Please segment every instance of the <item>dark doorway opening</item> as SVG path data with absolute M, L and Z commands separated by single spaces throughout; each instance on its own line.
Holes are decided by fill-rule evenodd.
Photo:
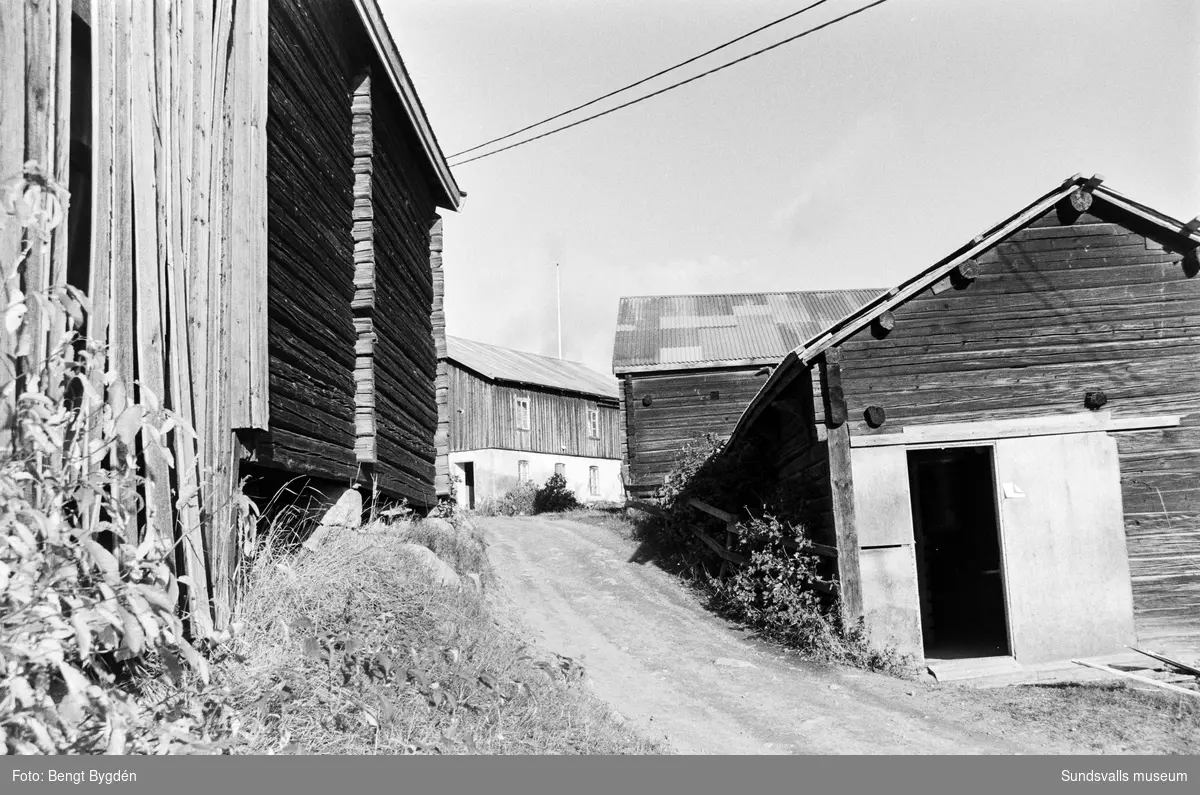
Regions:
M 466 495 L 467 508 L 471 510 L 475 510 L 475 491 L 474 468 L 473 462 L 464 462 L 460 465 L 463 470 L 463 485 Z
M 1006 616 L 992 456 L 989 446 L 910 451 L 908 458 L 925 657 L 936 659 L 999 656 L 1010 654 Z

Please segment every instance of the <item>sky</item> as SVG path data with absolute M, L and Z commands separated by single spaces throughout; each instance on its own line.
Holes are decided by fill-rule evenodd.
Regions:
M 444 211 L 447 333 L 545 355 L 557 355 L 556 262 L 561 275 L 562 356 L 609 374 L 620 296 L 892 287 L 1075 174 L 1102 174 L 1106 185 L 1183 221 L 1200 214 L 1200 4 L 1192 0 L 890 0 L 876 8 L 663 95 L 545 139 L 453 169 L 467 197 L 458 213 Z M 381 0 L 383 12 L 444 152 L 451 155 L 661 70 L 809 4 L 803 0 Z M 868 0 L 828 0 L 825 5 L 587 111 L 596 111 L 703 71 L 867 4 Z

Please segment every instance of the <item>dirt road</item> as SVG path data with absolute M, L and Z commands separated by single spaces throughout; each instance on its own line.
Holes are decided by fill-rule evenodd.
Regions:
M 942 688 L 852 670 L 808 664 L 746 637 L 745 633 L 707 611 L 680 582 L 651 563 L 632 562 L 637 544 L 606 528 L 562 519 L 497 517 L 480 520 L 497 573 L 500 597 L 510 600 L 518 619 L 544 648 L 578 659 L 587 669 L 595 693 L 650 735 L 663 738 L 678 752 L 686 754 L 891 753 L 1040 753 L 1076 750 L 1026 734 L 1000 716 L 955 707 Z

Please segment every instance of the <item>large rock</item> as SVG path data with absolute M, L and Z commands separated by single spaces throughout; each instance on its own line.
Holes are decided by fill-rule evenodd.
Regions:
M 406 543 L 400 546 L 403 551 L 408 552 L 416 559 L 417 565 L 428 573 L 436 583 L 448 587 L 460 587 L 460 577 L 448 564 L 443 561 L 431 550 L 421 545 L 412 543 Z
M 427 527 L 434 530 L 440 530 L 444 532 L 452 534 L 456 532 L 454 527 L 449 521 L 439 518 L 427 518 L 422 520 L 422 524 Z
M 363 498 L 359 489 L 352 487 L 339 487 L 323 491 L 324 504 L 328 506 L 321 518 L 319 526 L 304 543 L 303 547 L 310 552 L 315 551 L 331 532 L 360 527 L 363 507 Z

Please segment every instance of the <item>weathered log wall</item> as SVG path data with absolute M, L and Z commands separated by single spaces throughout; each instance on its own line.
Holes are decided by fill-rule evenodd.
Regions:
M 627 471 L 627 487 L 634 493 L 650 492 L 661 485 L 665 476 L 674 467 L 678 453 L 686 443 L 707 432 L 724 438 L 731 432 L 738 419 L 766 380 L 759 367 L 733 369 L 635 373 L 623 377 L 621 397 L 622 442 Z
M 978 275 L 936 291 L 927 290 L 895 310 L 895 327 L 883 339 L 865 330 L 844 343 L 844 383 L 850 425 L 855 435 L 895 432 L 905 425 L 1082 412 L 1087 392 L 1104 392 L 1114 416 L 1178 414 L 1183 416 L 1178 429 L 1117 433 L 1121 462 L 1124 509 L 1139 636 L 1150 639 L 1200 633 L 1200 408 L 1200 374 L 1195 366 L 1200 345 L 1200 279 L 1182 256 L 1193 244 L 1096 199 L 1089 212 L 1075 219 L 1052 210 L 978 258 Z M 863 416 L 870 404 L 883 407 L 887 420 L 881 428 L 871 428 Z

